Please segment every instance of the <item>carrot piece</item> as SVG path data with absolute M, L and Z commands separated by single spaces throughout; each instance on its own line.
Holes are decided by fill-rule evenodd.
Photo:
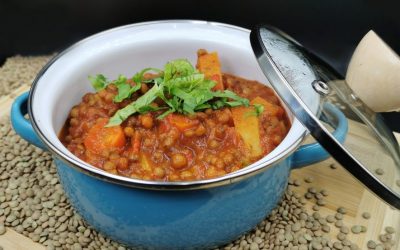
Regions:
M 183 131 L 190 128 L 194 127 L 199 124 L 199 121 L 197 120 L 193 120 L 187 117 L 187 116 L 176 114 L 169 114 L 166 118 L 169 123 L 173 126 L 177 128 L 178 130 Z
M 84 140 L 84 144 L 87 150 L 91 151 L 92 153 L 99 154 L 105 150 L 122 150 L 126 142 L 125 137 L 123 130 L 121 126 L 105 127 L 108 122 L 108 118 L 103 118 L 98 120 L 94 126 L 90 129 L 87 135 Z
M 234 123 L 235 128 L 237 132 L 242 138 L 246 147 L 249 151 L 251 157 L 257 157 L 261 156 L 263 151 L 261 145 L 260 131 L 259 124 L 259 117 L 252 115 L 247 115 L 250 113 L 254 113 L 254 107 L 236 107 L 232 109 L 232 115 Z
M 272 116 L 277 116 L 279 117 L 284 114 L 284 110 L 279 106 L 271 103 L 264 99 L 258 96 L 259 97 L 254 98 L 250 103 L 253 105 L 256 104 L 260 104 L 264 106 L 264 112 L 269 115 Z
M 206 79 L 214 80 L 217 84 L 213 87 L 213 90 L 224 90 L 224 86 L 223 85 L 221 68 L 220 63 L 217 52 L 207 53 L 207 52 L 203 50 L 199 50 L 198 53 L 197 67 L 199 71 L 205 75 Z

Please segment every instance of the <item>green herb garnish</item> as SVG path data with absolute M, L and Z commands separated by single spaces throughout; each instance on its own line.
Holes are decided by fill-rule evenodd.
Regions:
M 135 101 L 129 104 L 116 112 L 107 125 L 112 126 L 119 125 L 131 115 L 137 113 L 146 113 L 150 111 L 161 110 L 167 110 L 157 117 L 161 119 L 171 113 L 176 112 L 184 114 L 192 114 L 195 112 L 210 108 L 217 109 L 224 107 L 249 106 L 249 100 L 241 97 L 229 90 L 219 91 L 213 91 L 212 88 L 217 84 L 213 81 L 206 79 L 204 75 L 194 68 L 188 60 L 184 59 L 178 59 L 169 62 L 164 66 L 164 70 L 153 68 L 147 68 L 135 74 L 132 78 L 134 85 L 129 84 L 127 78 L 121 75 L 113 82 L 118 89 L 118 94 L 114 97 L 114 102 L 120 102 L 130 97 L 136 91 L 140 89 L 142 82 L 153 86 Z M 95 77 L 90 77 L 93 87 L 98 91 L 105 88 L 108 84 L 104 75 L 98 75 Z M 159 73 L 155 78 L 146 80 L 143 77 L 145 73 L 151 71 Z M 157 97 L 164 101 L 165 106 L 155 107 L 151 105 Z M 254 105 L 256 116 L 263 112 L 263 105 Z
M 93 76 L 89 76 L 89 81 L 90 79 L 91 84 L 96 91 L 99 91 L 105 88 L 108 84 L 107 80 L 105 76 L 101 74 L 99 74 L 94 77 Z
M 264 106 L 260 104 L 254 104 L 253 107 L 254 107 L 254 111 L 250 111 L 245 114 L 245 117 L 253 116 L 257 116 L 261 115 L 264 111 Z

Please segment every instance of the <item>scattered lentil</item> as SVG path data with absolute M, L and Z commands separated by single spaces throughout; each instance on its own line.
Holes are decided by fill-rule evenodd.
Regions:
M 333 163 L 331 165 L 330 163 L 330 168 L 333 169 L 337 169 L 337 165 Z
M 337 238 L 341 241 L 345 240 L 346 238 L 346 234 L 345 234 L 341 232 L 337 235 Z
M 305 178 L 304 177 L 304 181 L 307 183 L 312 183 L 314 180 L 314 178 L 310 176 L 309 176 Z
M 384 243 L 385 242 L 387 241 L 386 235 L 382 234 L 379 236 L 379 240 Z
M 339 242 L 337 241 L 333 243 L 333 247 L 336 249 L 340 249 L 338 250 L 343 249 L 343 245 Z
M 367 227 L 362 225 L 361 226 L 361 232 L 366 232 L 367 231 Z
M 308 192 L 312 194 L 316 194 L 317 192 L 316 188 L 312 187 L 310 187 L 309 189 L 308 187 Z
M 368 212 L 363 212 L 362 215 L 363 218 L 366 219 L 370 219 L 371 218 L 371 214 Z
M 361 226 L 359 225 L 355 225 L 351 227 L 351 231 L 355 234 L 359 234 L 362 230 Z
M 321 189 L 320 192 L 323 196 L 328 196 L 329 192 L 327 190 L 323 189 Z
M 335 217 L 337 220 L 342 220 L 343 218 L 343 214 L 339 213 L 337 213 L 336 212 Z
M 326 201 L 322 199 L 318 199 L 317 202 L 318 205 L 321 206 L 325 206 L 326 205 Z
M 304 194 L 306 195 L 304 195 L 306 199 L 311 199 L 313 196 L 314 195 L 308 192 L 306 193 Z
M 384 170 L 381 168 L 377 168 L 375 171 L 375 173 L 379 175 L 383 175 L 384 174 Z
M 323 225 L 322 227 L 322 231 L 328 233 L 330 232 L 330 227 L 327 225 Z
M 349 232 L 349 228 L 345 226 L 343 226 L 340 228 L 340 232 L 344 234 L 348 234 Z
M 338 229 L 339 228 L 343 226 L 343 222 L 341 220 L 337 220 L 335 223 L 335 225 Z
M 337 210 L 338 213 L 342 214 L 346 214 L 347 213 L 347 209 L 343 207 L 339 207 Z
M 326 218 L 327 222 L 332 223 L 335 221 L 335 217 L 332 215 L 328 215 Z
M 389 234 L 394 234 L 395 232 L 394 228 L 390 226 L 386 227 L 385 226 L 385 231 Z
M 319 211 L 320 209 L 321 208 L 317 205 L 313 205 L 312 209 L 315 211 Z
M 376 248 L 376 244 L 373 240 L 369 240 L 367 243 L 367 247 L 371 249 L 375 249 Z

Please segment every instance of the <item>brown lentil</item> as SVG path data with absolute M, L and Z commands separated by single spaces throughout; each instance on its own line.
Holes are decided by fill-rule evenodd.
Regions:
M 351 231 L 355 234 L 358 234 L 362 231 L 361 226 L 357 225 L 355 225 L 351 227 Z
M 307 177 L 303 180 L 307 183 L 312 183 L 314 180 L 314 178 L 310 176 L 308 177 Z
M 383 175 L 384 174 L 384 170 L 381 168 L 377 168 L 375 171 L 375 173 L 379 175 Z
M 371 214 L 368 212 L 363 212 L 362 215 L 363 218 L 366 219 L 370 219 L 371 218 Z
M 390 226 L 386 227 L 385 226 L 385 231 L 389 234 L 394 234 L 395 232 L 394 228 Z

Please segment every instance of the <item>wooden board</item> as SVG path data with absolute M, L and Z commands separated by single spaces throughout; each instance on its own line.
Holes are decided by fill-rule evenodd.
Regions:
M 394 238 L 396 245 L 391 249 L 400 249 L 399 239 L 400 235 L 400 212 L 391 208 L 366 189 L 354 178 L 348 173 L 338 164 L 338 168 L 334 170 L 328 166 L 335 162 L 331 158 L 327 160 L 304 168 L 292 171 L 291 178 L 301 180 L 302 185 L 294 189 L 304 194 L 308 187 L 324 188 L 330 193 L 326 198 L 327 204 L 319 212 L 323 215 L 334 214 L 339 206 L 344 206 L 349 211 L 344 217 L 344 224 L 350 227 L 353 225 L 364 225 L 368 227 L 367 232 L 359 235 L 349 234 L 349 239 L 359 245 L 362 249 L 366 249 L 366 242 L 371 239 L 377 241 L 379 235 L 383 233 L 386 226 L 393 226 L 398 232 Z M 6 234 L 0 236 L 0 245 L 6 250 L 12 249 L 23 250 L 43 250 L 46 248 L 40 245 L 8 228 Z M 346 142 L 350 147 L 355 147 L 359 148 L 359 157 L 368 160 L 377 158 L 370 155 L 365 149 L 369 147 L 374 147 L 373 143 L 367 140 L 361 129 L 358 129 L 359 124 L 354 122 L 350 122 L 352 134 L 350 133 Z M 21 87 L 14 92 L 13 95 L 0 98 L 0 116 L 9 114 L 11 105 L 14 97 L 26 91 L 27 87 Z M 363 219 L 361 215 L 364 212 L 368 212 L 373 216 L 368 220 Z M 337 229 L 332 226 L 331 237 L 333 240 L 337 234 Z M 309 184 L 302 181 L 307 177 L 313 177 L 314 181 Z M 306 207 L 312 212 L 311 208 L 314 204 L 313 200 L 307 202 Z M 396 177 L 388 175 L 394 180 Z M 377 159 L 381 162 L 381 157 Z

